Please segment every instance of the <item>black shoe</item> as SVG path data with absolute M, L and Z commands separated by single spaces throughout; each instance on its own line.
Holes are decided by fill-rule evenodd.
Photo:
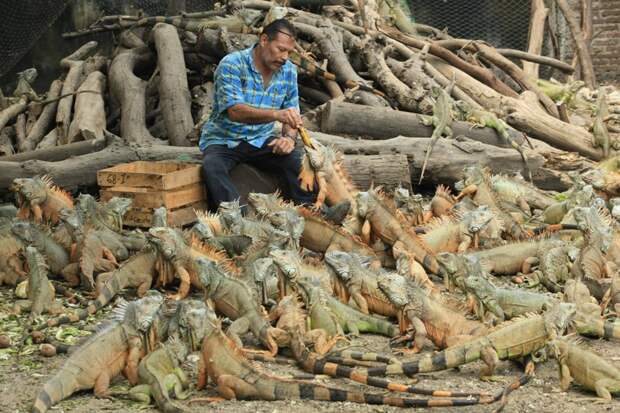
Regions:
M 347 200 L 340 203 L 331 207 L 328 207 L 322 204 L 320 212 L 325 219 L 339 225 L 343 222 L 347 215 L 351 207 L 351 203 Z

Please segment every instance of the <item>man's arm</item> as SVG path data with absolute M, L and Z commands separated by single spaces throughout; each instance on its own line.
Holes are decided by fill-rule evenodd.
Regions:
M 249 124 L 256 124 L 267 123 L 275 121 L 279 121 L 285 126 L 296 129 L 303 124 L 298 111 L 294 108 L 287 108 L 279 110 L 257 108 L 246 104 L 238 103 L 227 108 L 227 115 L 231 121 Z

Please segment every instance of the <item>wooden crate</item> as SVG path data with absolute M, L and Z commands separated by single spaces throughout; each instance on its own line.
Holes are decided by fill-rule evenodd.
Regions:
M 98 171 L 97 176 L 97 182 L 100 187 L 111 187 L 116 186 L 127 187 L 148 188 L 158 190 L 168 190 L 201 182 L 201 165 L 166 161 L 159 162 L 143 161 L 138 161 L 130 163 L 117 165 L 116 166 Z
M 206 209 L 206 192 L 201 177 L 200 165 L 166 161 L 160 162 L 137 161 L 132 163 L 123 164 L 102 170 L 97 173 L 97 180 L 101 188 L 100 197 L 102 201 L 106 201 L 116 196 L 129 198 L 133 199 L 133 205 L 124 218 L 124 223 L 129 226 L 150 227 L 152 217 L 154 209 L 162 206 L 168 209 L 168 224 L 172 226 L 182 226 L 196 221 L 194 209 Z

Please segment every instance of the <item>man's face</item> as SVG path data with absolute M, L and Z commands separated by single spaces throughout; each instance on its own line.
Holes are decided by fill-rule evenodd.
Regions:
M 295 42 L 293 37 L 284 33 L 277 33 L 276 37 L 270 41 L 266 34 L 261 35 L 260 42 L 262 52 L 261 57 L 263 62 L 271 71 L 275 71 L 279 70 L 281 66 L 285 64 L 289 56 L 289 53 L 294 50 Z

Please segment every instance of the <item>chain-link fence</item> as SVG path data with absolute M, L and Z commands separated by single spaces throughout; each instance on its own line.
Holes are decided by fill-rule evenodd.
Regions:
M 51 26 L 65 9 L 68 0 L 32 0 L 28 1 L 18 0 L 0 1 L 0 16 L 2 16 L 2 24 L 0 24 L 0 77 L 7 72 L 29 51 L 31 47 Z
M 416 22 L 430 25 L 440 30 L 446 29 L 452 37 L 480 40 L 484 40 L 496 47 L 526 50 L 527 46 L 531 4 L 531 0 L 409 0 L 411 11 Z

